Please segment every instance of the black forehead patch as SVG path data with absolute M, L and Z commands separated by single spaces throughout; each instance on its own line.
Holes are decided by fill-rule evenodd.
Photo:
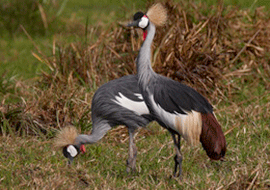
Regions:
M 63 154 L 67 159 L 69 155 L 69 153 L 67 151 L 67 146 L 63 148 Z
M 133 20 L 137 20 L 143 17 L 144 15 L 144 13 L 142 12 L 138 12 L 134 14 Z

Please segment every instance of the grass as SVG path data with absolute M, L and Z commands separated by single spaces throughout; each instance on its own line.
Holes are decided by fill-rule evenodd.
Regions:
M 228 111 L 218 111 L 217 114 L 223 126 L 224 131 L 229 131 L 232 127 L 236 127 L 226 135 L 228 146 L 228 152 L 226 158 L 226 162 L 210 162 L 201 147 L 190 147 L 183 143 L 182 148 L 184 157 L 183 166 L 183 174 L 181 180 L 171 177 L 173 165 L 174 150 L 170 135 L 156 124 L 152 124 L 145 129 L 141 129 L 136 139 L 138 149 L 137 168 L 138 172 L 131 175 L 125 172 L 125 160 L 127 159 L 128 137 L 127 130 L 119 128 L 116 130 L 122 130 L 121 135 L 111 131 L 96 145 L 87 146 L 87 153 L 76 158 L 72 166 L 70 167 L 66 165 L 66 161 L 60 152 L 51 151 L 52 146 L 51 141 L 42 140 L 38 138 L 23 138 L 8 136 L 2 136 L 0 139 L 1 162 L 0 166 L 1 170 L 1 181 L 0 188 L 11 187 L 18 189 L 24 189 L 30 187 L 35 188 L 50 189 L 54 188 L 61 189 L 82 189 L 86 188 L 97 189 L 124 189 L 128 188 L 139 189 L 174 189 L 179 188 L 192 189 L 266 189 L 270 187 L 269 159 L 270 159 L 269 148 L 270 144 L 268 139 L 270 134 L 269 125 L 270 120 L 260 112 L 254 111 L 253 117 L 249 117 L 250 109 L 262 104 L 267 104 L 267 110 L 270 106 L 269 103 L 270 95 L 265 93 L 260 95 L 259 99 L 248 105 L 243 104 L 218 107 L 218 110 L 229 109 L 229 110 L 237 108 L 243 110 L 230 115 Z M 262 116 L 266 120 L 259 120 Z
M 86 154 L 77 156 L 72 166 L 67 166 L 67 161 L 60 152 L 53 149 L 52 142 L 56 130 L 66 123 L 72 123 L 78 127 L 86 134 L 91 130 L 90 105 L 93 94 L 98 87 L 107 80 L 132 72 L 132 66 L 126 66 L 122 64 L 134 58 L 136 52 L 131 55 L 127 49 L 132 43 L 122 41 L 131 35 L 119 27 L 109 25 L 116 20 L 125 20 L 140 8 L 145 7 L 146 1 L 137 1 L 135 5 L 130 1 L 121 1 L 117 4 L 112 1 L 82 1 L 68 0 L 64 6 L 59 17 L 59 28 L 55 28 L 54 32 L 41 35 L 32 33 L 28 31 L 42 53 L 37 52 L 33 43 L 19 30 L 12 38 L 5 36 L 1 39 L 0 56 L 1 60 L 0 81 L 0 189 L 270 189 L 270 146 L 269 142 L 270 130 L 270 107 L 269 54 L 263 54 L 262 47 L 267 50 L 268 46 L 263 44 L 264 38 L 260 36 L 243 51 L 238 60 L 233 63 L 226 65 L 226 57 L 220 63 L 227 66 L 223 71 L 223 75 L 209 96 L 214 104 L 216 114 L 226 135 L 228 150 L 226 157 L 226 162 L 214 162 L 210 161 L 201 147 L 190 147 L 183 141 L 182 150 L 184 157 L 182 179 L 172 178 L 174 150 L 171 137 L 168 132 L 155 123 L 150 124 L 146 129 L 141 129 L 136 138 L 136 142 L 138 149 L 137 166 L 137 172 L 133 174 L 125 173 L 128 145 L 128 136 L 127 131 L 124 127 L 120 126 L 112 130 L 96 145 L 88 145 Z M 223 49 L 238 52 L 244 47 L 256 30 L 248 24 L 258 22 L 247 11 L 246 22 L 242 29 L 228 38 L 239 39 L 234 44 L 224 43 Z M 254 1 L 238 1 L 241 8 L 250 8 Z M 96 30 L 87 36 L 88 40 L 85 44 L 85 23 L 89 23 L 89 29 Z M 214 14 L 215 9 L 209 12 L 202 10 L 206 16 Z M 206 30 L 202 29 L 201 36 L 202 41 Z M 108 60 L 115 60 L 116 64 L 108 63 Z M 194 26 L 201 20 L 194 20 Z M 262 1 L 258 0 L 255 5 L 259 5 Z M 136 49 L 140 44 L 133 43 Z M 224 0 L 225 5 L 232 3 Z M 117 38 L 116 43 L 110 38 Z M 128 7 L 129 12 L 122 11 Z M 242 18 L 241 9 L 238 16 Z M 85 21 L 88 15 L 89 22 Z M 237 46 L 242 43 L 241 47 Z M 35 58 L 32 53 L 36 54 Z
M 27 39 L 25 37 L 19 36 L 20 37 L 16 37 L 12 40 L 5 40 L 1 39 L 1 44 L 2 44 L 0 48 L 1 54 L 0 52 L 1 62 L 1 69 L 0 74 L 2 74 L 6 73 L 7 77 L 14 77 L 14 76 L 18 79 L 22 78 L 27 79 L 29 79 L 38 76 L 38 75 L 42 69 L 43 70 L 48 69 L 36 59 L 32 56 L 32 52 L 34 48 L 33 44 Z M 51 49 L 44 44 L 49 44 L 51 40 L 47 39 L 40 39 L 35 41 L 39 44 L 43 44 L 44 45 L 40 45 L 43 51 L 49 50 Z

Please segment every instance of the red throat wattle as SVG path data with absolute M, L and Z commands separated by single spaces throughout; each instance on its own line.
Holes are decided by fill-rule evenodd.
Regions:
M 147 35 L 147 31 L 145 30 L 143 33 L 143 40 L 145 40 Z
M 83 145 L 81 145 L 80 150 L 82 154 L 86 152 L 85 146 Z

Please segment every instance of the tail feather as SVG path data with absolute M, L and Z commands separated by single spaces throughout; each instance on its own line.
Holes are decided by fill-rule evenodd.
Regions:
M 206 114 L 201 114 L 202 118 L 202 130 L 200 138 L 201 143 L 207 154 L 210 158 L 214 160 L 218 160 L 222 159 L 225 155 L 226 151 L 226 142 L 224 134 L 222 131 L 221 127 L 218 122 L 213 113 L 208 113 Z
M 60 149 L 66 147 L 67 145 L 71 145 L 75 143 L 75 140 L 78 135 L 77 129 L 74 126 L 70 125 L 69 125 L 60 130 L 54 139 L 54 147 L 58 149 Z

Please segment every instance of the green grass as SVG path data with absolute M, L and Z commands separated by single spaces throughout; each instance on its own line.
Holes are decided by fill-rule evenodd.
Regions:
M 17 79 L 22 77 L 25 79 L 32 78 L 38 75 L 39 71 L 42 69 L 46 69 L 45 65 L 44 65 L 32 55 L 32 51 L 34 50 L 34 46 L 33 45 L 29 40 L 22 36 L 18 36 L 11 40 L 5 40 L 1 39 L 0 42 L 1 40 L 0 54 L 1 60 L 0 65 L 1 63 L 0 75 L 4 74 L 2 73 L 7 73 L 7 77 L 10 77 L 15 76 Z M 41 48 L 46 52 L 46 48 L 47 50 L 48 54 L 51 49 L 48 47 L 50 40 L 51 39 L 42 38 L 38 38 L 40 39 L 36 39 L 36 44 L 37 42 Z
M 270 157 L 270 152 L 269 137 L 270 133 L 269 126 L 270 119 L 268 118 L 260 122 L 255 121 L 255 125 L 251 122 L 246 122 L 248 115 L 242 115 L 239 111 L 235 115 L 225 112 L 218 112 L 218 117 L 222 122 L 224 132 L 234 126 L 238 126 L 225 136 L 228 144 L 228 151 L 226 157 L 226 162 L 211 162 L 207 157 L 201 147 L 189 147 L 186 143 L 182 143 L 182 151 L 184 156 L 183 167 L 183 171 L 181 180 L 171 177 L 172 174 L 174 150 L 171 138 L 167 131 L 161 128 L 156 124 L 151 124 L 146 131 L 142 129 L 137 137 L 138 156 L 137 159 L 137 172 L 133 174 L 128 174 L 125 172 L 128 146 L 128 136 L 125 129 L 122 129 L 121 136 L 117 135 L 112 131 L 107 134 L 98 144 L 86 146 L 87 153 L 83 155 L 78 156 L 70 167 L 66 165 L 66 161 L 61 152 L 51 150 L 51 141 L 47 141 L 37 138 L 24 138 L 5 136 L 0 137 L 0 149 L 1 153 L 0 172 L 1 179 L 0 188 L 11 187 L 16 189 L 35 188 L 56 188 L 64 189 L 68 188 L 75 189 L 93 188 L 102 189 L 125 189 L 129 188 L 138 189 L 174 189 L 178 188 L 183 189 L 247 189 L 251 184 L 258 189 L 267 189 L 270 185 L 269 161 Z M 257 103 L 261 104 L 269 103 L 270 96 L 261 94 L 264 97 Z M 250 105 L 241 105 L 238 107 L 248 113 Z M 257 102 L 253 102 L 251 106 L 256 106 Z M 219 107 L 218 110 L 231 107 Z M 243 120 L 237 118 L 243 116 Z M 260 113 L 254 116 L 259 117 Z
M 66 8 L 63 13 L 65 17 L 69 18 L 76 17 L 80 19 L 81 20 L 85 20 L 88 16 L 89 18 L 89 24 L 91 25 L 95 25 L 101 22 L 104 24 L 106 24 L 117 21 L 117 19 L 127 18 L 126 17 L 126 12 L 130 12 L 131 16 L 133 12 L 134 12 L 141 8 L 143 9 L 145 5 L 146 0 L 132 1 L 122 0 L 118 1 L 106 0 L 82 0 L 78 1 L 74 0 L 68 0 Z
M 136 3 L 125 0 L 119 2 L 105 0 L 97 1 L 79 0 L 81 1 L 71 0 L 67 0 L 65 5 L 57 21 L 59 23 L 52 23 L 55 33 L 47 32 L 46 35 L 33 33 L 30 26 L 28 32 L 42 52 L 46 52 L 46 55 L 51 56 L 52 54 L 52 45 L 54 36 L 57 41 L 67 42 L 82 41 L 81 32 L 83 35 L 85 31 L 77 31 L 80 29 L 75 26 L 85 24 L 88 18 L 88 26 L 94 26 L 98 24 L 106 25 L 117 20 L 116 18 L 122 19 L 126 17 L 127 7 L 131 9 L 134 13 L 137 7 L 143 7 L 144 1 L 136 1 Z M 3 33 L 3 38 L 1 38 L 0 57 L 0 75 L 3 73 L 8 73 L 8 76 L 13 76 L 15 75 L 19 78 L 29 79 L 35 77 L 43 69 L 47 67 L 43 65 L 30 53 L 35 50 L 33 44 L 22 31 L 18 33 L 17 30 L 13 37 L 7 36 L 7 31 L 1 24 L 1 19 L 0 21 L 0 28 Z M 57 6 L 57 10 L 48 9 L 49 17 L 53 17 L 53 13 L 57 12 L 61 9 Z M 44 32 L 45 29 L 40 29 Z M 59 3 L 65 2 L 63 0 Z

